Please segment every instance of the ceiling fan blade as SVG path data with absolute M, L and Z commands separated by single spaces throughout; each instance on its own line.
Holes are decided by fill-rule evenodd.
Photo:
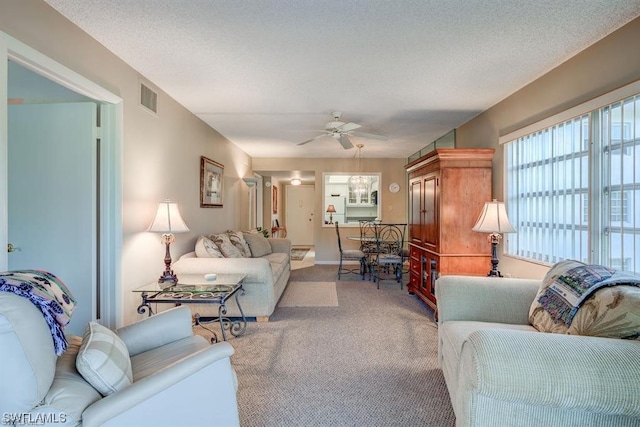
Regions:
M 299 143 L 296 145 L 302 145 L 306 144 L 323 137 L 327 135 L 321 135 Z
M 350 123 L 342 124 L 344 125 L 338 127 L 337 129 L 343 132 L 348 132 L 357 129 L 361 127 L 361 125 L 356 124 L 352 122 L 348 122 Z
M 354 147 L 350 140 L 349 139 L 345 134 L 341 134 L 340 137 L 339 141 L 341 145 L 342 145 L 344 149 L 349 149 Z
M 373 139 L 385 141 L 389 138 L 387 136 L 377 135 L 368 133 L 360 132 L 351 132 L 350 135 L 363 138 Z

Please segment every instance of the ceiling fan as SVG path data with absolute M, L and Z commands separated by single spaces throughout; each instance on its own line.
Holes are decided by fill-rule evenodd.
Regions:
M 296 145 L 303 145 L 323 137 L 330 136 L 337 140 L 342 145 L 344 149 L 350 149 L 354 147 L 348 136 L 353 136 L 363 138 L 374 139 L 386 141 L 387 137 L 386 136 L 354 131 L 362 126 L 352 122 L 347 123 L 340 121 L 341 112 L 331 112 L 333 120 L 325 125 L 324 134 L 299 143 Z

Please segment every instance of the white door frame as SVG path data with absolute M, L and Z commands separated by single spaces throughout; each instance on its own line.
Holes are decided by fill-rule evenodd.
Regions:
M 58 84 L 101 103 L 103 121 L 102 126 L 100 157 L 100 228 L 99 232 L 100 246 L 99 262 L 101 267 L 98 281 L 101 285 L 99 294 L 101 319 L 105 326 L 114 327 L 122 317 L 121 279 L 122 223 L 121 212 L 122 184 L 123 99 L 5 33 L 0 30 L 0 233 L 0 272 L 8 268 L 7 246 L 8 242 L 8 129 L 8 95 L 7 91 L 8 73 L 7 61 L 11 60 L 32 71 Z

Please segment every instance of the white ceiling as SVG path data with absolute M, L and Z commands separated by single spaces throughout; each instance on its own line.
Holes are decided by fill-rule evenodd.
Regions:
M 342 112 L 342 119 L 363 125 L 359 131 L 389 136 L 387 141 L 352 138 L 353 144 L 364 143 L 362 157 L 405 158 L 480 113 L 631 20 L 640 15 L 640 0 L 340 0 L 46 0 L 48 3 L 252 157 L 353 157 L 355 149 L 345 150 L 330 136 L 299 147 L 297 143 L 319 135 L 333 110 Z

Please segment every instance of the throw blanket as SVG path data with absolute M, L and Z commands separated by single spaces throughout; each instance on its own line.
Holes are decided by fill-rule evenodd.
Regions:
M 570 326 L 581 305 L 594 293 L 601 288 L 609 286 L 622 285 L 640 286 L 640 277 L 632 274 L 621 272 L 599 265 L 585 265 L 570 269 L 565 274 L 561 275 L 547 288 L 546 292 L 539 297 L 538 301 L 549 314 L 555 323 L 563 323 L 567 326 Z
M 76 304 L 74 297 L 64 283 L 56 276 L 48 272 L 36 270 L 17 270 L 0 273 L 0 291 L 10 292 L 28 299 L 41 311 L 51 331 L 56 354 L 59 356 L 63 354 L 67 347 L 67 341 L 63 329 L 69 322 Z

